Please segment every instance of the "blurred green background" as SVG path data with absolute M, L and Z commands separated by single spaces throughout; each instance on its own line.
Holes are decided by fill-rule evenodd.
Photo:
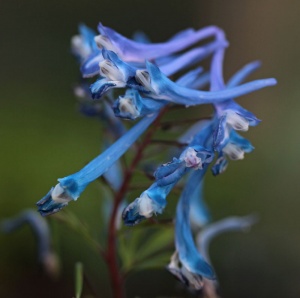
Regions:
M 209 173 L 206 180 L 205 195 L 215 220 L 232 215 L 243 215 L 255 212 L 260 215 L 260 222 L 248 234 L 225 234 L 214 241 L 211 250 L 211 257 L 222 288 L 223 297 L 300 297 L 300 216 L 300 185 L 299 180 L 300 150 L 299 114 L 300 108 L 300 22 L 299 17 L 300 5 L 298 0 L 224 1 L 175 0 L 75 1 L 1 0 L 0 5 L 1 58 L 0 79 L 1 88 L 0 131 L 1 143 L 0 218 L 13 216 L 24 208 L 34 208 L 35 202 L 45 195 L 51 186 L 56 184 L 56 179 L 77 171 L 84 164 L 97 155 L 101 147 L 101 125 L 95 120 L 85 118 L 78 113 L 71 86 L 79 80 L 78 67 L 69 50 L 70 37 L 77 33 L 77 23 L 84 22 L 95 29 L 99 21 L 129 36 L 137 29 L 143 30 L 155 41 L 162 41 L 181 29 L 216 24 L 224 29 L 230 42 L 230 47 L 226 54 L 225 73 L 227 78 L 244 64 L 257 59 L 263 61 L 263 67 L 252 78 L 277 77 L 279 85 L 241 98 L 240 103 L 264 121 L 246 134 L 257 149 L 242 162 L 231 162 L 226 174 L 214 179 Z M 105 267 L 94 252 L 88 248 L 79 236 L 60 224 L 52 223 L 55 247 L 61 257 L 62 273 L 57 281 L 49 280 L 37 266 L 35 241 L 28 227 L 10 235 L 0 235 L 0 296 L 8 298 L 29 297 L 73 297 L 73 266 L 76 261 L 82 261 L 94 284 L 99 288 L 99 297 L 109 297 L 110 293 Z M 172 276 L 163 270 L 139 272 L 129 278 L 127 285 L 128 297 L 189 297 Z M 77 202 L 67 207 L 91 226 L 94 234 L 100 233 L 102 220 L 100 190 L 98 183 L 92 183 Z

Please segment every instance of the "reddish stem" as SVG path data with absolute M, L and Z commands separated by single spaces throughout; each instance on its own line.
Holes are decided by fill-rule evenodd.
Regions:
M 151 141 L 152 136 L 158 128 L 160 123 L 160 120 L 165 112 L 166 112 L 167 108 L 164 108 L 153 123 L 151 127 L 148 131 L 142 143 L 137 147 L 137 151 L 135 156 L 130 165 L 125 171 L 124 178 L 123 182 L 119 190 L 115 195 L 113 209 L 110 218 L 108 230 L 108 237 L 106 255 L 106 260 L 109 271 L 113 293 L 113 298 L 121 298 L 125 297 L 124 288 L 124 277 L 119 270 L 116 247 L 116 225 L 115 225 L 119 207 L 125 195 L 129 188 L 132 177 L 135 169 L 142 158 L 144 150 Z

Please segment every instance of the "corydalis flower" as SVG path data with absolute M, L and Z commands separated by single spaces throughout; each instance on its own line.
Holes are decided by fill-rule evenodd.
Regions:
M 259 124 L 260 120 L 256 118 L 256 116 L 239 105 L 232 99 L 230 99 L 225 101 L 214 104 L 216 112 L 216 116 L 219 118 L 219 122 L 214 134 L 214 146 L 216 150 L 220 152 L 226 144 L 230 135 L 231 130 L 243 131 L 247 131 L 250 126 L 255 126 Z M 225 86 L 223 82 L 223 78 L 212 78 L 212 85 L 214 81 L 218 81 L 219 87 L 223 89 L 228 88 L 235 86 L 241 82 L 250 74 L 259 67 L 260 64 L 258 62 L 254 62 L 247 65 L 233 76 L 225 88 Z M 220 59 L 214 58 L 212 69 L 216 69 L 216 73 L 221 73 L 223 57 L 223 55 L 215 56 Z
M 196 170 L 201 169 L 211 162 L 213 159 L 213 152 L 203 147 L 209 144 L 208 140 L 211 138 L 212 128 L 211 121 L 202 126 L 201 130 L 194 135 L 189 145 L 181 154 L 179 158 L 175 158 L 170 162 L 162 165 L 156 170 L 154 174 L 156 181 L 134 201 L 125 208 L 123 212 L 123 218 L 125 225 L 134 225 L 139 223 L 146 218 L 148 218 L 157 213 L 162 213 L 167 203 L 166 198 L 167 196 L 176 184 L 186 173 L 192 169 Z
M 219 91 L 200 91 L 187 88 L 175 83 L 169 79 L 162 73 L 158 67 L 148 61 L 146 64 L 147 70 L 138 70 L 136 73 L 136 80 L 149 92 L 148 96 L 159 99 L 163 99 L 172 102 L 189 106 L 203 104 L 210 104 L 220 102 L 232 98 L 238 97 L 263 88 L 275 85 L 277 81 L 273 78 L 254 81 L 249 83 L 232 88 Z
M 158 111 L 165 106 L 168 102 L 154 100 L 150 98 L 142 98 L 138 91 L 133 89 L 127 89 L 125 95 L 118 98 L 113 105 L 113 109 L 116 117 L 124 118 L 125 119 L 134 120 L 140 117 L 151 114 L 154 112 Z
M 212 268 L 198 251 L 193 238 L 190 222 L 190 212 L 191 198 L 195 190 L 195 185 L 200 184 L 207 167 L 205 169 L 199 170 L 191 173 L 179 201 L 177 206 L 175 228 L 175 243 L 176 249 L 175 256 L 178 255 L 178 261 L 174 260 L 174 255 L 171 259 L 171 261 L 167 268 L 172 274 L 174 274 L 191 289 L 196 290 L 200 290 L 203 285 L 203 277 L 210 279 L 214 279 L 214 273 Z
M 113 108 L 115 116 L 126 119 L 133 120 L 139 117 L 142 117 L 157 111 L 168 104 L 170 102 L 162 100 L 158 100 L 146 97 L 142 97 L 138 91 L 134 89 L 127 89 L 124 96 L 120 96 L 114 103 Z M 176 82 L 181 85 L 187 87 L 193 86 L 197 80 L 199 82 L 198 76 L 203 70 L 198 68 L 187 73 L 179 78 Z
M 105 173 L 128 149 L 156 118 L 157 114 L 152 115 L 144 118 L 119 139 L 105 151 L 93 160 L 78 172 L 64 178 L 58 179 L 59 183 L 55 187 L 51 189 L 45 197 L 40 200 L 37 204 L 39 212 L 44 216 L 52 214 L 59 211 L 64 207 L 67 206 L 70 201 L 74 200 L 76 201 L 87 185 Z
M 91 90 L 93 98 L 101 98 L 104 93 L 113 88 L 119 88 L 128 87 L 136 89 L 145 93 L 150 93 L 147 89 L 142 87 L 144 77 L 139 77 L 139 73 L 143 74 L 142 69 L 146 68 L 144 64 L 141 69 L 120 59 L 117 54 L 112 51 L 107 50 L 103 47 L 102 52 L 103 59 L 99 64 L 100 69 L 99 71 L 101 78 L 91 85 Z M 197 48 L 174 58 L 166 64 L 162 65 L 160 69 L 164 75 L 169 76 L 184 68 L 186 68 L 200 61 L 224 44 L 215 44 L 217 45 Z
M 164 73 L 165 71 L 168 76 L 178 71 L 184 67 L 185 68 L 200 61 L 214 51 L 220 46 L 227 46 L 227 42 L 214 41 L 207 45 L 190 50 L 179 56 L 164 55 L 162 51 L 159 56 L 157 50 L 154 56 L 159 58 L 155 59 L 155 61 L 159 66 L 162 66 Z M 121 55 L 122 60 L 126 62 L 132 62 L 136 65 L 144 66 L 144 64 L 146 59 L 138 58 L 133 61 L 129 57 L 128 61 L 128 55 L 124 55 L 122 50 L 121 51 L 116 48 L 111 41 L 111 39 L 104 34 L 93 39 L 93 46 L 89 56 L 84 61 L 81 66 L 81 70 L 83 77 L 91 77 L 99 74 L 100 68 L 99 66 L 104 58 L 99 50 L 105 48 Z M 132 41 L 127 40 L 125 43 L 133 43 L 138 47 L 146 45 L 157 48 L 162 46 L 167 49 L 165 45 L 161 44 L 151 44 L 149 38 L 145 37 L 145 33 L 140 39 L 141 34 L 134 36 Z M 188 29 L 177 34 L 167 42 L 174 44 L 177 39 L 177 45 L 182 46 L 182 42 L 178 43 L 187 36 L 193 34 L 194 30 Z M 199 34 L 198 34 L 195 40 L 201 40 L 217 34 L 216 33 L 219 29 L 216 27 L 211 27 Z M 76 35 L 72 40 L 72 48 L 78 44 L 80 45 L 80 49 L 85 48 L 86 42 L 82 43 L 88 39 L 79 38 Z M 112 33 L 113 29 L 99 25 L 104 31 L 107 29 Z M 98 44 L 99 48 L 95 49 L 93 48 L 96 43 Z M 137 55 L 144 55 L 145 51 L 141 52 Z M 124 49 L 123 46 L 127 47 L 127 52 L 129 49 L 127 45 L 123 45 L 122 49 Z M 82 33 L 79 37 L 85 36 Z M 89 38 L 92 35 L 88 35 Z
M 244 159 L 244 153 L 249 153 L 254 149 L 250 142 L 236 133 L 235 131 L 247 131 L 249 126 L 249 125 L 254 126 L 260 122 L 252 113 L 246 110 L 239 105 L 231 98 L 224 101 L 216 102 L 214 104 L 215 109 L 216 127 L 213 134 L 214 140 L 214 149 L 220 154 L 215 164 L 212 169 L 213 174 L 217 175 L 224 172 L 228 164 L 226 157 L 226 154 L 231 159 L 235 160 Z M 229 82 L 228 86 L 225 85 L 223 77 L 223 64 L 225 49 L 218 49 L 213 57 L 211 65 L 211 85 L 210 89 L 213 91 L 225 90 L 235 86 L 241 82 L 260 65 L 258 62 L 251 63 L 247 65 L 237 73 L 233 77 Z M 217 39 L 225 39 L 224 35 L 221 31 Z

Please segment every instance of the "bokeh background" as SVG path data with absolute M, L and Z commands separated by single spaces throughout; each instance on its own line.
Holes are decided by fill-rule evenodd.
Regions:
M 264 121 L 259 126 L 250 130 L 247 135 L 257 149 L 242 162 L 231 162 L 226 174 L 216 178 L 209 176 L 206 180 L 205 196 L 214 218 L 219 219 L 232 215 L 243 215 L 255 212 L 260 215 L 260 222 L 247 234 L 225 234 L 214 241 L 211 248 L 211 257 L 222 287 L 223 297 L 290 297 L 300 297 L 300 196 L 300 131 L 299 115 L 300 111 L 300 22 L 299 17 L 300 5 L 298 0 L 224 1 L 175 0 L 79 1 L 0 0 L 0 34 L 1 38 L 0 55 L 0 98 L 1 102 L 0 115 L 0 165 L 0 218 L 13 216 L 24 208 L 34 208 L 34 204 L 54 185 L 58 177 L 63 177 L 79 169 L 99 152 L 101 145 L 101 126 L 96 120 L 88 119 L 79 114 L 71 88 L 79 79 L 78 67 L 69 50 L 70 37 L 77 33 L 77 23 L 84 22 L 95 29 L 99 21 L 129 36 L 137 29 L 143 30 L 155 41 L 162 41 L 181 29 L 216 24 L 224 29 L 230 42 L 230 47 L 226 54 L 225 73 L 227 78 L 244 64 L 257 59 L 263 61 L 263 66 L 252 78 L 277 77 L 279 85 L 244 97 L 240 102 Z M 79 236 L 63 226 L 52 222 L 55 247 L 59 254 L 62 265 L 60 279 L 50 281 L 37 266 L 35 241 L 28 227 L 10 235 L 0 235 L 0 296 L 8 298 L 29 297 L 73 297 L 73 269 L 75 261 L 82 261 L 93 283 L 97 285 L 99 297 L 109 297 L 110 293 L 104 265 Z M 191 297 L 179 287 L 175 279 L 163 270 L 138 272 L 129 278 L 127 287 L 128 297 Z M 98 184 L 93 183 L 85 192 L 76 204 L 71 204 L 69 208 L 92 227 L 95 234 L 99 232 L 102 221 L 100 191 Z

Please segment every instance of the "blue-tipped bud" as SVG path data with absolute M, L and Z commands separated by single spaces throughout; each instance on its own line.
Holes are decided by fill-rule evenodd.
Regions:
M 128 226 L 132 226 L 137 224 L 144 220 L 144 219 L 152 217 L 153 214 L 157 213 L 161 213 L 161 209 L 159 205 L 153 200 L 148 196 L 147 192 L 143 192 L 140 197 L 130 204 L 125 208 L 122 215 L 124 222 L 124 224 Z
M 48 192 L 46 196 L 44 196 L 41 200 L 36 203 L 38 210 L 42 216 L 45 216 L 53 214 L 59 211 L 64 207 L 68 205 L 68 203 L 72 200 L 74 200 L 67 192 L 59 183 Z

